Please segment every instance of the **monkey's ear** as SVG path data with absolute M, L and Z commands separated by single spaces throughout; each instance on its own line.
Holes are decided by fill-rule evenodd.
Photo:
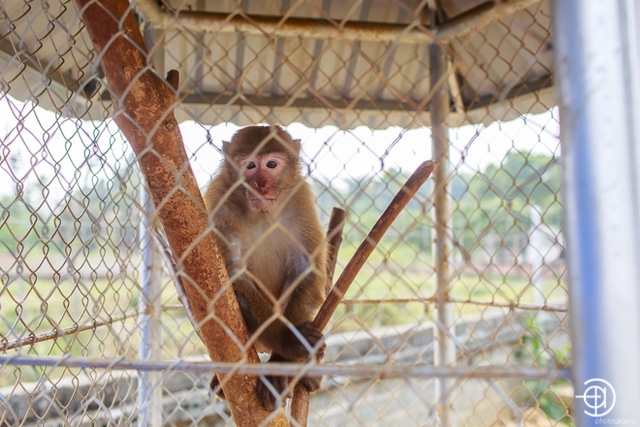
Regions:
M 295 149 L 296 153 L 297 154 L 299 155 L 301 148 L 301 139 L 293 139 L 292 141 L 294 149 Z
M 230 142 L 226 141 L 222 141 L 222 150 L 225 155 L 228 153 L 228 149 L 229 149 Z

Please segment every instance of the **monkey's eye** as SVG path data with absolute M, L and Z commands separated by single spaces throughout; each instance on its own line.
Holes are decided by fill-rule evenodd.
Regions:
M 272 160 L 270 161 L 266 164 L 267 167 L 272 169 L 276 167 L 277 166 L 277 162 Z
M 248 169 L 254 169 L 256 166 L 255 162 L 249 162 L 246 167 Z

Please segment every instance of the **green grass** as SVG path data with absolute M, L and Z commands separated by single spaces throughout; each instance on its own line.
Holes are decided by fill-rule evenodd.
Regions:
M 126 313 L 136 313 L 139 307 L 139 295 L 138 274 L 134 272 L 116 274 L 115 267 L 111 279 L 90 277 L 68 276 L 57 281 L 41 276 L 16 275 L 0 277 L 0 339 L 4 342 L 74 326 L 97 319 L 104 320 Z M 420 323 L 432 320 L 435 309 L 433 301 L 392 302 L 393 299 L 428 299 L 434 296 L 436 279 L 430 254 L 402 244 L 394 249 L 382 246 L 376 249 L 348 291 L 346 299 L 377 301 L 370 303 L 341 304 L 333 318 L 333 332 L 379 328 L 395 325 Z M 138 349 L 140 318 L 136 316 L 124 321 L 13 350 L 8 350 L 8 354 L 21 354 L 59 356 L 64 355 L 107 358 L 122 356 L 135 359 Z M 535 291 L 526 278 L 488 274 L 482 276 L 465 274 L 453 278 L 450 293 L 453 298 L 502 304 L 535 304 Z M 183 310 L 167 310 L 162 315 L 163 335 L 162 358 L 167 359 L 205 354 L 204 348 Z M 560 304 L 567 300 L 566 285 L 562 279 L 544 281 L 543 292 L 547 304 Z M 482 314 L 505 309 L 468 303 L 454 303 L 456 317 Z M 8 374 L 5 366 L 0 386 L 12 384 L 17 375 L 24 380 L 43 374 L 35 368 L 21 369 Z M 178 304 L 174 286 L 168 278 L 163 278 L 163 304 Z M 356 249 L 353 244 L 341 247 L 336 279 Z M 90 257 L 87 262 L 100 263 L 100 257 Z M 138 261 L 130 259 L 125 265 L 137 265 Z
M 356 278 L 346 294 L 346 299 L 364 300 L 425 299 L 434 298 L 436 289 L 436 279 L 432 261 L 423 253 L 416 253 L 414 249 L 405 247 L 401 251 L 395 250 L 385 256 L 381 251 L 376 250 Z M 455 303 L 455 317 L 479 314 L 503 309 L 488 306 L 492 304 L 509 304 L 532 305 L 536 303 L 536 291 L 528 278 L 509 275 L 486 274 L 482 276 L 465 274 L 454 277 L 451 284 L 450 294 L 453 299 L 479 301 L 482 305 L 470 303 Z M 373 303 L 341 304 L 333 317 L 334 331 L 344 331 L 362 329 L 362 327 L 374 328 L 433 320 L 434 302 L 382 302 Z M 566 284 L 562 278 L 544 279 L 542 292 L 544 303 L 548 305 L 561 304 L 567 301 Z M 339 265 L 336 272 L 336 280 L 355 249 L 349 248 L 343 252 L 341 246 Z

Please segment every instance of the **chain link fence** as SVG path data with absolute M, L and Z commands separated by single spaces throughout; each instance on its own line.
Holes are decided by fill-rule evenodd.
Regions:
M 242 126 L 259 123 L 284 125 L 294 138 L 301 138 L 304 173 L 313 187 L 322 224 L 326 227 L 333 206 L 349 211 L 337 262 L 336 278 L 409 175 L 426 159 L 440 160 L 439 173 L 424 185 L 390 228 L 354 281 L 327 328 L 327 352 L 315 372 L 326 376 L 321 390 L 311 396 L 308 425 L 416 426 L 431 425 L 508 426 L 554 426 L 574 424 L 570 407 L 574 394 L 566 369 L 571 359 L 561 197 L 559 120 L 554 98 L 550 3 L 546 1 L 513 1 L 498 5 L 442 0 L 434 10 L 430 1 L 226 1 L 138 0 L 132 3 L 149 52 L 149 62 L 161 77 L 172 68 L 181 72 L 174 108 L 199 187 L 204 189 L 222 161 L 221 145 Z M 161 229 L 132 148 L 111 118 L 121 113 L 74 1 L 3 1 L 0 22 L 0 314 L 0 426 L 209 426 L 234 425 L 227 403 L 212 396 L 208 386 L 214 366 L 175 289 L 183 267 L 162 256 Z M 436 124 L 437 102 L 444 102 L 443 119 Z M 435 67 L 436 53 L 443 53 L 440 75 Z M 446 138 L 438 148 L 438 134 Z

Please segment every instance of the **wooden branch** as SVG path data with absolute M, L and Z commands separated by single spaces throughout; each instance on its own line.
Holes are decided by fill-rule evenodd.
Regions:
M 190 306 L 185 289 L 179 274 L 179 270 L 168 245 L 161 236 L 159 228 L 154 228 L 150 233 L 158 251 L 161 255 L 164 261 L 176 289 L 178 299 L 184 308 L 189 319 L 202 340 L 202 338 L 198 329 L 198 323 L 194 317 L 193 312 Z
M 424 161 L 410 177 L 374 225 L 347 265 L 312 323 L 313 326 L 321 330 L 325 329 L 332 315 L 360 270 L 374 249 L 393 222 L 437 166 L 438 162 Z M 302 387 L 296 387 L 291 405 L 292 416 L 300 426 L 306 426 L 308 415 L 309 391 Z
M 385 233 L 399 214 L 413 197 L 422 184 L 426 181 L 439 163 L 425 160 L 411 176 L 400 190 L 375 224 L 343 271 L 312 324 L 320 330 L 324 330 L 339 303 L 346 293 L 349 287 L 368 258 Z
M 343 209 L 337 208 L 333 208 L 330 218 L 327 235 L 328 245 L 328 249 L 326 269 L 327 275 L 327 294 L 331 293 L 333 278 L 337 261 L 338 250 L 342 241 L 342 233 L 346 221 L 347 213 Z M 294 394 L 291 403 L 291 418 L 296 421 L 299 425 L 306 426 L 308 415 L 309 393 L 307 389 L 299 383 L 294 389 Z
M 150 66 L 144 42 L 128 0 L 75 0 L 104 70 L 114 104 L 114 119 L 133 148 L 166 234 L 168 242 L 182 274 L 181 279 L 193 316 L 200 328 L 199 332 L 213 361 L 260 363 L 254 348 L 245 348 L 249 336 L 232 288 L 228 284 L 228 277 L 221 254 L 209 226 L 202 197 L 187 157 L 178 125 L 173 113 L 175 98 L 173 87 L 177 87 L 178 77 L 176 72 L 169 74 L 169 84 L 154 73 Z M 285 426 L 289 423 L 283 413 L 272 415 L 260 405 L 255 391 L 258 378 L 254 375 L 219 375 L 235 423 L 240 426 L 256 426 L 260 425 Z
M 344 226 L 346 221 L 347 213 L 345 210 L 338 208 L 333 208 L 330 218 L 327 235 L 328 245 L 326 270 L 327 274 L 327 283 L 326 292 L 327 296 L 331 292 L 332 288 L 333 279 L 337 262 L 337 257 L 339 248 L 342 241 L 342 235 Z

